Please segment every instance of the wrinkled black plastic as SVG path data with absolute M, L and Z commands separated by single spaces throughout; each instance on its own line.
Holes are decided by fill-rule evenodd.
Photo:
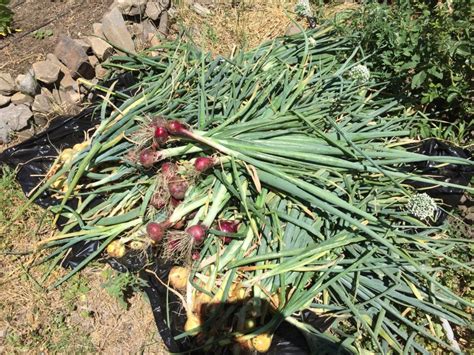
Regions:
M 466 165 L 446 164 L 446 165 L 431 161 L 417 163 L 412 165 L 409 170 L 415 170 L 424 175 L 429 176 L 437 180 L 451 183 L 463 186 L 468 186 L 474 175 L 474 167 Z M 449 156 L 472 160 L 472 154 L 467 150 L 443 142 L 435 139 L 429 139 L 411 147 L 411 151 L 430 156 Z M 446 206 L 455 207 L 459 205 L 464 192 L 461 188 L 447 187 L 439 186 L 435 188 L 427 188 L 430 184 L 413 181 L 409 184 L 430 195 L 431 197 L 441 199 Z M 440 225 L 446 218 L 448 214 L 439 209 L 435 218 L 435 224 Z
M 88 108 L 75 117 L 59 117 L 52 121 L 47 130 L 0 154 L 0 162 L 18 170 L 17 179 L 26 195 L 39 184 L 42 178 L 48 171 L 58 152 L 84 140 L 85 135 L 97 122 L 92 110 Z M 120 259 L 105 259 L 113 268 L 121 272 L 130 271 L 139 272 L 140 276 L 147 284 L 144 290 L 149 298 L 157 328 L 165 344 L 171 352 L 184 352 L 191 347 L 188 338 L 178 341 L 174 339 L 183 328 L 186 318 L 180 302 L 174 294 L 168 291 L 166 287 L 158 281 L 157 276 L 162 280 L 167 280 L 171 265 L 158 259 L 150 253 L 131 253 Z M 269 354 L 301 355 L 313 353 L 316 347 L 319 354 L 346 353 L 346 351 L 322 336 L 318 337 L 313 334 L 302 334 L 297 328 L 284 321 L 276 331 Z M 468 185 L 473 175 L 474 168 L 456 165 L 448 165 L 441 167 L 431 161 L 414 165 L 409 169 L 421 171 L 426 174 L 435 175 L 440 179 L 462 185 Z M 446 144 L 436 140 L 428 140 L 417 146 L 413 146 L 413 150 L 427 155 L 452 156 L 471 159 L 471 154 L 467 151 Z M 67 258 L 62 265 L 66 267 L 74 267 L 98 248 L 98 242 L 84 242 L 73 247 Z M 460 189 L 439 187 L 427 191 L 433 196 L 441 198 L 449 205 L 454 206 L 458 204 L 463 192 Z M 309 324 L 322 333 L 331 325 L 333 319 L 320 317 L 311 312 L 302 312 L 301 321 Z M 44 193 L 35 202 L 44 208 L 58 203 L 48 193 Z M 418 187 L 424 187 L 424 184 L 414 183 Z M 167 323 L 169 311 L 170 324 Z M 76 202 L 71 201 L 71 208 Z M 207 353 L 202 351 L 193 353 Z M 60 220 L 59 225 L 65 222 Z M 229 353 L 223 350 L 222 354 Z

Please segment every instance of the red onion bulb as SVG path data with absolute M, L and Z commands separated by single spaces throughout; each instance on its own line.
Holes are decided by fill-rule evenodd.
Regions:
M 199 172 L 203 172 L 207 170 L 212 167 L 213 167 L 214 163 L 214 161 L 212 158 L 208 157 L 197 157 L 194 163 L 195 170 Z
M 190 226 L 190 227 L 186 229 L 186 231 L 193 239 L 196 244 L 198 244 L 202 243 L 206 235 L 206 230 L 203 225 L 198 224 L 196 225 Z

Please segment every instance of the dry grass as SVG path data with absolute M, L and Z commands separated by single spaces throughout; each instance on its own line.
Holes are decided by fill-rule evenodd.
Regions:
M 234 8 L 231 1 L 215 1 L 209 7 L 213 13 L 204 17 L 199 15 L 188 6 L 183 4 L 178 11 L 178 20 L 176 29 L 186 28 L 190 36 L 197 46 L 215 55 L 230 55 L 237 49 L 244 50 L 258 46 L 262 42 L 284 34 L 291 22 L 289 16 L 295 17 L 294 10 L 297 0 L 283 0 L 279 1 L 271 0 L 242 0 Z M 303 20 L 301 25 L 305 25 Z

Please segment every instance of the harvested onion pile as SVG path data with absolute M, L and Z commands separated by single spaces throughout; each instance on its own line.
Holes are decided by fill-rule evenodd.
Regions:
M 464 248 L 466 241 L 446 238 L 441 229 L 411 215 L 406 205 L 416 193 L 408 181 L 417 181 L 436 186 L 456 186 L 416 172 L 416 163 L 428 161 L 467 165 L 473 162 L 453 157 L 428 157 L 404 149 L 416 141 L 409 136 L 417 115 L 400 107 L 395 101 L 379 97 L 380 84 L 355 80 L 349 73 L 356 64 L 344 39 L 334 37 L 330 27 L 275 41 L 229 59 L 211 57 L 180 41 L 163 45 L 158 58 L 136 55 L 115 58 L 109 67 L 134 73 L 137 81 L 130 96 L 104 87 L 95 87 L 106 94 L 95 112 L 102 119 L 85 148 L 66 160 L 58 159 L 51 173 L 32 199 L 47 190 L 55 193 L 59 201 L 53 212 L 69 220 L 55 237 L 40 244 L 44 248 L 53 248 L 50 257 L 60 260 L 74 244 L 89 240 L 101 240 L 99 249 L 54 285 L 59 285 L 107 248 L 113 258 L 131 249 L 152 250 L 152 258 L 163 258 L 183 267 L 176 281 L 189 316 L 185 335 L 196 335 L 196 346 L 207 350 L 234 343 L 250 349 L 263 351 L 271 344 L 272 334 L 285 318 L 311 338 L 344 344 L 345 349 L 356 352 L 366 347 L 376 352 L 396 351 L 423 352 L 424 338 L 448 349 L 452 345 L 447 339 L 432 332 L 433 324 L 468 325 L 469 317 L 463 309 L 470 304 L 438 282 L 432 262 L 446 256 L 452 248 Z M 304 321 L 303 311 L 332 320 L 324 333 Z M 72 198 L 79 200 L 75 211 L 65 205 Z M 471 267 L 452 259 L 452 267 Z M 182 272 L 189 278 L 183 285 Z M 405 317 L 411 311 L 419 317 Z

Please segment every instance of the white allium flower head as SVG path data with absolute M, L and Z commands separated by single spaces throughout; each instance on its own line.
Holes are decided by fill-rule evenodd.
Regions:
M 434 217 L 435 213 L 437 209 L 437 206 L 433 198 L 431 198 L 427 193 L 422 193 L 420 194 L 416 194 L 410 198 L 408 202 L 407 207 L 411 214 L 420 219 L 425 219 Z
M 308 17 L 312 17 L 312 11 L 310 5 L 309 0 L 299 0 L 295 7 L 295 12 L 300 16 Z
M 350 77 L 363 83 L 369 81 L 370 77 L 370 71 L 365 65 L 359 64 L 358 64 L 351 69 L 349 73 Z

